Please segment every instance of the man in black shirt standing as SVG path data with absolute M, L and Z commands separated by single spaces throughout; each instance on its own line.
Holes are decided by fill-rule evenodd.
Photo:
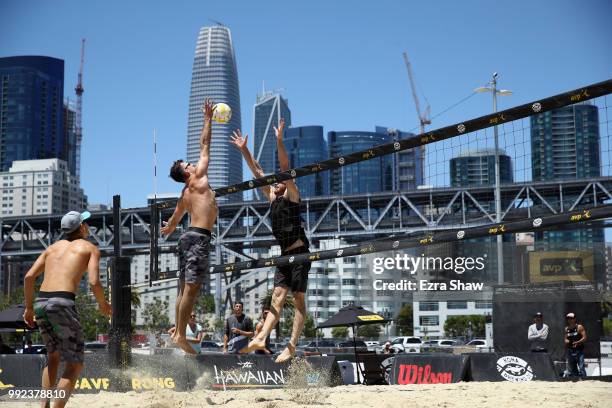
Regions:
M 287 346 L 275 361 L 279 363 L 286 361 L 294 356 L 297 343 L 303 328 L 306 316 L 305 295 L 307 289 L 308 273 L 310 269 L 310 262 L 294 264 L 277 268 L 274 278 L 274 288 L 270 311 L 264 323 L 263 327 L 243 351 L 248 352 L 265 349 L 266 344 L 265 340 L 278 321 L 289 290 L 291 289 L 295 305 L 295 314 L 292 331 L 291 338 Z M 281 255 L 290 255 L 308 253 L 309 243 L 301 224 L 300 207 L 300 193 L 294 181 L 290 179 L 270 186 L 261 187 L 262 192 L 270 202 L 270 216 L 272 224 L 272 232 L 281 250 Z M 248 134 L 243 137 L 238 129 L 234 134 L 232 141 L 240 150 L 255 177 L 264 177 L 264 172 L 247 147 Z M 289 159 L 283 141 L 284 119 L 280 119 L 278 128 L 274 128 L 276 134 L 279 165 L 281 171 L 289 171 Z
M 243 306 L 242 302 L 234 302 L 234 314 L 229 316 L 226 320 L 225 327 L 223 352 L 228 352 L 228 344 L 229 346 L 229 352 L 233 353 L 237 353 L 248 344 L 248 338 L 253 336 L 253 322 L 249 317 L 243 314 Z
M 576 323 L 576 318 L 574 313 L 568 313 L 566 316 L 567 325 L 565 328 L 565 337 L 564 341 L 567 349 L 567 371 L 570 376 L 578 376 L 582 378 L 586 377 L 586 372 L 584 366 L 584 344 L 587 339 L 587 335 L 584 326 Z

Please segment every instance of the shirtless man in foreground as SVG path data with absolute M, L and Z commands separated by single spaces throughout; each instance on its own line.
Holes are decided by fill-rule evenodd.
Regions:
M 88 279 L 101 313 L 111 316 L 111 307 L 104 297 L 104 290 L 99 279 L 99 268 L 100 250 L 85 239 L 89 233 L 88 225 L 84 221 L 91 216 L 89 212 L 80 213 L 72 211 L 62 217 L 61 227 L 66 237 L 48 247 L 38 258 L 24 278 L 25 303 L 24 321 L 33 328 L 35 318 L 47 350 L 47 364 L 42 373 L 42 389 L 54 390 L 60 360 L 66 363 L 64 371 L 56 389 L 63 390 L 64 398 L 54 400 L 54 407 L 61 407 L 65 406 L 83 367 L 84 355 L 84 336 L 75 306 L 75 293 L 84 273 L 88 270 Z M 44 277 L 38 296 L 34 302 L 34 287 L 36 278 L 44 272 Z M 49 406 L 49 400 L 43 400 L 42 407 Z
M 209 156 L 211 140 L 211 122 L 213 114 L 213 103 L 207 99 L 202 109 L 204 114 L 204 124 L 200 139 L 200 157 L 196 165 L 180 160 L 174 162 L 170 171 L 170 178 L 184 185 L 174 213 L 161 229 L 161 234 L 170 235 L 186 212 L 190 215 L 190 226 L 181 236 L 178 243 L 180 268 L 179 277 L 179 294 L 176 301 L 175 316 L 176 329 L 171 340 L 187 354 L 196 354 L 186 338 L 186 327 L 197 296 L 209 267 L 209 254 L 211 238 L 211 233 L 218 211 L 214 193 L 209 184 L 208 178 Z

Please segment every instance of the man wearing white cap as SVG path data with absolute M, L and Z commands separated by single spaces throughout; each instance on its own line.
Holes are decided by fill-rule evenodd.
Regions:
M 533 324 L 529 326 L 528 331 L 528 339 L 530 343 L 530 350 L 533 352 L 547 352 L 548 346 L 548 339 L 549 327 L 543 321 L 543 315 L 541 312 L 537 312 L 534 316 Z
M 577 324 L 575 314 L 570 312 L 566 316 L 567 325 L 565 328 L 565 337 L 564 341 L 567 349 L 567 371 L 571 377 L 572 376 L 586 377 L 586 372 L 584 366 L 584 344 L 587 339 L 587 335 L 584 326 L 580 324 Z
M 97 247 L 85 239 L 89 233 L 88 225 L 84 221 L 90 217 L 90 213 L 71 211 L 61 218 L 61 228 L 66 237 L 48 247 L 37 259 L 24 278 L 25 304 L 24 320 L 30 327 L 37 323 L 47 350 L 47 366 L 43 369 L 42 388 L 46 390 L 62 390 L 62 399 L 55 400 L 54 407 L 64 407 L 75 385 L 77 379 L 83 367 L 84 347 L 84 335 L 75 306 L 75 293 L 84 273 L 88 270 L 88 278 L 101 312 L 110 317 L 111 307 L 104 297 L 104 291 L 99 279 L 99 264 L 100 252 Z M 38 296 L 34 301 L 34 287 L 36 278 L 44 273 L 44 277 Z M 67 364 L 56 388 L 55 386 L 60 360 Z

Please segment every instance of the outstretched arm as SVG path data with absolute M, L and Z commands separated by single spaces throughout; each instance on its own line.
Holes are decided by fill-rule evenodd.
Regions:
M 200 157 L 196 167 L 195 176 L 200 178 L 206 175 L 208 170 L 209 162 L 212 127 L 213 105 L 212 101 L 207 98 L 202 109 L 204 116 L 204 124 L 200 138 Z
M 285 171 L 289 170 L 290 166 L 289 158 L 284 145 L 283 141 L 283 137 L 285 122 L 283 118 L 281 118 L 277 129 L 275 126 L 274 130 L 276 135 L 277 143 L 278 158 L 281 171 Z M 287 188 L 286 193 L 287 197 L 290 201 L 297 202 L 300 200 L 299 190 L 293 179 L 289 179 L 284 181 Z
M 34 325 L 34 314 L 33 310 L 34 292 L 34 287 L 36 279 L 44 271 L 46 256 L 46 250 L 37 259 L 25 276 L 24 281 L 25 309 L 23 317 L 28 326 L 33 327 Z
M 170 235 L 175 229 L 179 222 L 183 217 L 186 211 L 186 208 L 183 202 L 182 198 L 184 198 L 182 192 L 174 212 L 168 221 L 162 223 L 164 224 L 160 230 L 163 235 Z
M 247 145 L 248 135 L 242 136 L 241 132 L 238 128 L 233 134 L 231 141 L 241 152 L 246 162 L 252 173 L 255 178 L 260 178 L 265 176 L 264 172 L 260 165 L 249 150 Z M 270 186 L 264 186 L 260 188 L 263 194 L 270 199 Z

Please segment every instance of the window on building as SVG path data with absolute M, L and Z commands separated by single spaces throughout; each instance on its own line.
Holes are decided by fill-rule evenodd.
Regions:
M 438 302 L 434 301 L 423 301 L 419 302 L 419 311 L 437 311 L 439 310 L 439 306 Z
M 448 301 L 447 304 L 447 309 L 467 309 L 467 301 Z
M 439 316 L 420 316 L 419 322 L 421 326 L 435 326 L 439 325 Z
M 475 308 L 478 309 L 492 309 L 492 302 L 490 301 L 475 301 Z

